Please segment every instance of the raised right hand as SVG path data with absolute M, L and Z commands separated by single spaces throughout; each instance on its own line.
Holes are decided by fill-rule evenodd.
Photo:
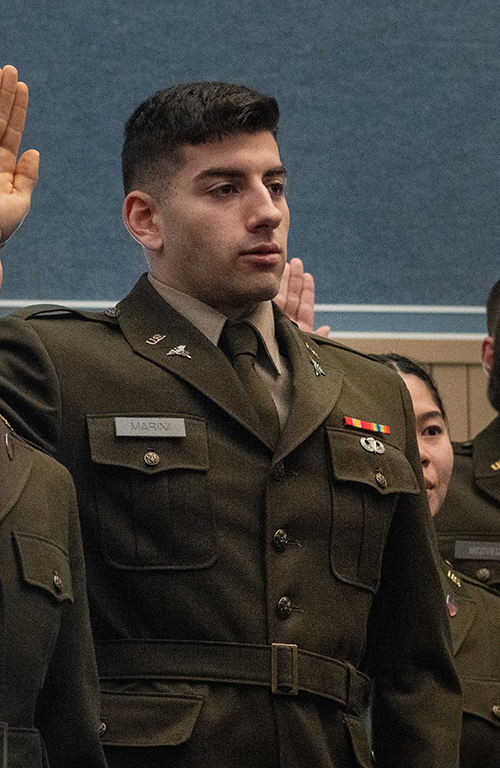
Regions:
M 20 225 L 29 211 L 32 193 L 38 178 L 39 153 L 35 150 L 28 150 L 17 158 L 26 116 L 28 101 L 28 89 L 25 83 L 19 82 L 17 70 L 13 66 L 7 65 L 0 72 L 0 243 L 3 244 L 15 231 Z

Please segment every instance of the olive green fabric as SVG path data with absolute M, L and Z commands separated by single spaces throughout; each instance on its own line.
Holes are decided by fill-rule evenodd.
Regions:
M 99 737 L 99 707 L 98 688 L 85 589 L 83 558 L 73 484 L 66 470 L 51 458 L 36 450 L 12 432 L 0 420 L 0 582 L 1 586 L 0 661 L 0 719 L 5 725 L 1 731 L 7 748 L 7 761 L 3 762 L 0 748 L 0 768 L 104 768 L 105 764 Z
M 292 368 L 293 396 L 289 415 L 275 450 L 226 355 L 160 298 L 144 276 L 128 297 L 107 314 L 26 310 L 0 321 L 0 390 L 7 417 L 16 418 L 16 427 L 55 455 L 72 471 L 78 492 L 94 635 L 96 642 L 147 640 L 204 641 L 255 645 L 290 644 L 369 673 L 374 678 L 373 745 L 380 768 L 456 768 L 462 702 L 451 656 L 448 621 L 440 585 L 433 528 L 422 486 L 411 402 L 399 376 L 378 363 L 325 339 L 303 334 L 276 309 L 277 339 Z M 175 680 L 139 675 L 102 681 L 111 732 L 106 750 L 110 768 L 219 768 L 230 764 L 242 768 L 368 768 L 371 750 L 362 721 L 344 707 L 316 694 L 280 695 L 260 686 Z M 391 434 L 376 434 L 383 450 L 367 451 L 360 439 L 371 433 L 346 426 L 345 416 L 390 426 Z M 160 425 L 181 418 L 185 436 L 161 437 Z M 134 712 L 145 696 L 152 696 L 147 729 L 140 727 L 142 714 Z M 189 356 L 174 353 L 182 345 Z
M 456 571 L 442 560 L 442 581 L 449 611 L 455 661 L 463 690 L 463 726 L 460 753 L 460 768 L 499 768 L 500 759 L 500 596 L 493 590 Z
M 454 444 L 455 462 L 449 489 L 444 504 L 435 517 L 435 523 L 439 547 L 442 556 L 458 570 L 500 591 L 500 418 L 498 417 L 470 442 Z

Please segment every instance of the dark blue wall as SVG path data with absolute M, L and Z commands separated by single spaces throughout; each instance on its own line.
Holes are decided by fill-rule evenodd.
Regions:
M 5 0 L 1 13 L 1 64 L 14 63 L 31 89 L 31 107 L 25 145 L 41 149 L 42 169 L 31 215 L 5 252 L 5 283 L 2 299 L 115 300 L 126 292 L 143 269 L 142 256 L 121 225 L 121 188 L 119 160 L 123 123 L 137 104 L 156 89 L 179 81 L 215 79 L 243 82 L 278 97 L 282 113 L 281 150 L 290 172 L 289 200 L 292 212 L 291 256 L 301 256 L 318 280 L 317 301 L 325 304 L 483 305 L 490 286 L 500 275 L 499 247 L 500 169 L 499 73 L 500 7 L 498 0 L 355 0 L 252 2 L 181 0 L 82 0 L 78 2 Z M 411 329 L 415 316 L 346 314 L 345 328 Z M 426 316 L 432 330 L 483 330 L 482 316 Z

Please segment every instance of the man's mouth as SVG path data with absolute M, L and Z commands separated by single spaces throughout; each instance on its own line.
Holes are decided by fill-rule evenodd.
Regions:
M 246 249 L 240 252 L 241 255 L 266 255 L 273 254 L 281 255 L 282 249 L 275 243 L 264 243 L 266 244 L 261 244 L 248 249 Z

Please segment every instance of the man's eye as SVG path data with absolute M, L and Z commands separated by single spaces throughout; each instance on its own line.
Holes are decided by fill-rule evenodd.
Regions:
M 284 196 L 285 192 L 285 184 L 282 182 L 274 182 L 267 186 L 273 195 L 277 197 L 281 197 Z
M 225 197 L 230 196 L 236 193 L 236 188 L 233 184 L 224 184 L 217 187 L 211 190 L 211 194 L 218 196 Z

